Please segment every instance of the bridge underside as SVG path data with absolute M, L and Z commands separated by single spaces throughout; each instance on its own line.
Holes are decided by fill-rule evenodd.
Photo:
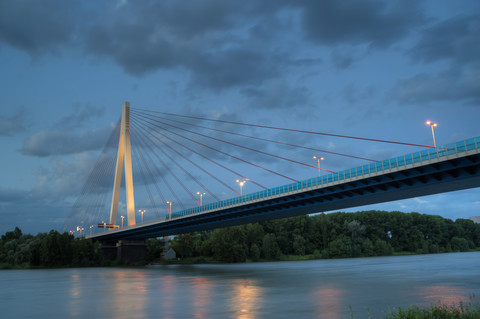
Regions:
M 476 153 L 471 155 L 448 159 L 428 164 L 380 174 L 327 186 L 308 189 L 300 193 L 286 195 L 246 204 L 240 206 L 225 208 L 210 212 L 142 225 L 122 230 L 94 235 L 92 239 L 99 240 L 126 239 L 140 239 L 165 236 L 237 225 L 327 211 L 331 211 L 366 205 L 410 198 L 447 192 L 472 188 L 480 187 L 480 154 Z

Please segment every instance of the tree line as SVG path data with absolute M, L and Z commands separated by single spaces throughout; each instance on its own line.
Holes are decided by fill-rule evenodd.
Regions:
M 335 213 L 299 216 L 213 230 L 179 235 L 170 240 L 170 244 L 180 258 L 193 258 L 199 261 L 203 258 L 209 258 L 221 262 L 236 262 L 270 260 L 283 260 L 293 255 L 300 259 L 315 258 L 339 258 L 369 256 L 383 256 L 395 253 L 437 253 L 480 249 L 480 226 L 467 219 L 450 220 L 440 216 L 412 213 L 377 211 L 363 211 L 354 213 Z M 100 243 L 53 230 L 48 233 L 40 233 L 36 236 L 25 234 L 18 227 L 0 237 L 0 268 L 63 267 L 80 267 L 117 265 L 117 263 L 104 257 Z M 147 253 L 144 263 L 159 260 L 163 247 L 163 240 L 151 239 L 147 240 Z
M 421 254 L 460 251 L 466 251 L 480 248 L 480 226 L 467 219 L 458 219 L 454 221 L 439 216 L 414 213 L 375 211 L 363 211 L 354 213 L 336 213 L 299 216 L 219 229 L 211 231 L 190 233 L 176 236 L 170 243 L 179 257 L 209 257 L 221 262 L 236 262 L 266 260 L 281 260 L 292 255 L 314 258 L 339 258 L 369 256 L 383 256 L 395 253 L 417 253 Z
M 93 242 L 92 240 L 83 238 L 76 238 L 72 235 L 66 232 L 63 233 L 53 230 L 47 233 L 40 233 L 35 236 L 28 234 L 23 234 L 21 230 L 17 226 L 14 230 L 6 233 L 0 237 L 0 269 L 17 268 L 45 268 L 68 267 L 93 267 L 119 265 L 121 262 L 105 258 L 100 242 Z M 163 248 L 164 242 L 157 239 L 149 239 L 146 243 L 147 249 L 145 263 L 152 261 L 159 257 Z

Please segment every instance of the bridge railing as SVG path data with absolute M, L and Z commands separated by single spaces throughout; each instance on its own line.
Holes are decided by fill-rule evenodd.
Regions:
M 454 143 L 448 144 L 442 147 L 428 149 L 416 152 L 369 164 L 364 165 L 330 174 L 276 187 L 269 189 L 213 203 L 206 204 L 202 206 L 172 213 L 172 218 L 180 217 L 217 209 L 248 202 L 273 196 L 286 194 L 295 191 L 305 189 L 311 187 L 320 186 L 352 178 L 356 178 L 383 171 L 395 168 L 407 166 L 413 164 L 466 152 L 471 150 L 480 149 L 480 137 L 476 137 Z

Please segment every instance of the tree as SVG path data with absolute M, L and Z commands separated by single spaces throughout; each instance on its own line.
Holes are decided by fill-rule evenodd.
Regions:
M 298 255 L 304 255 L 305 253 L 305 245 L 306 241 L 303 236 L 299 235 L 294 235 L 294 239 L 293 244 L 294 253 Z
M 343 234 L 333 241 L 329 243 L 328 250 L 329 256 L 335 258 L 341 258 L 350 257 L 352 253 L 352 247 L 350 238 L 349 238 Z
M 464 238 L 457 237 L 453 237 L 450 242 L 451 247 L 453 251 L 467 251 L 469 248 L 468 241 Z
M 252 260 L 256 261 L 260 259 L 260 250 L 258 246 L 254 243 L 253 243 L 250 248 L 250 256 L 252 259 Z
M 178 256 L 184 258 L 193 256 L 192 255 L 194 250 L 194 246 L 195 236 L 193 233 L 188 233 L 186 234 L 181 234 L 177 236 L 172 240 L 170 241 L 170 245 L 175 251 Z
M 375 255 L 374 248 L 372 241 L 368 238 L 366 238 L 363 243 L 362 246 L 363 250 L 363 254 L 366 256 L 373 256 Z
M 374 244 L 374 250 L 376 255 L 378 256 L 382 256 L 391 255 L 392 253 L 392 247 L 386 241 L 379 239 L 377 239 Z
M 263 237 L 263 241 L 262 248 L 264 257 L 271 260 L 279 258 L 281 254 L 279 246 L 278 246 L 275 234 L 271 233 L 272 234 L 267 234 Z
M 366 227 L 356 220 L 354 220 L 348 223 L 345 220 L 344 224 L 348 231 L 351 235 L 351 242 L 352 246 L 356 244 L 360 244 L 364 241 L 362 236 L 365 232 Z
M 234 227 L 223 228 L 214 230 L 210 240 L 212 248 L 213 253 L 216 258 L 221 261 L 230 262 L 241 262 L 245 261 L 246 257 L 246 253 L 247 247 L 245 243 L 245 234 L 243 226 L 232 226 Z

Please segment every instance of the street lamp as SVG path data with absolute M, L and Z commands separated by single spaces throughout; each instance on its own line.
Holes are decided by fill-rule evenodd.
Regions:
M 120 216 L 122 220 L 122 227 L 123 229 L 124 221 L 124 216 Z
M 241 181 L 237 179 L 236 182 L 239 183 L 240 189 L 240 196 L 244 196 L 241 194 L 243 194 L 242 191 L 243 186 L 246 182 L 245 180 Z
M 94 226 L 95 225 L 91 225 L 89 226 L 90 230 L 90 235 L 92 235 L 92 229 Z
M 426 121 L 426 124 L 430 126 L 431 126 L 432 134 L 434 145 L 435 149 L 436 148 L 436 144 L 434 132 L 434 126 L 435 128 L 438 124 L 431 121 Z
M 200 206 L 202 206 L 202 198 L 204 194 L 205 196 L 205 192 L 201 193 L 203 192 L 198 192 L 195 194 L 198 194 L 200 198 Z
M 143 223 L 143 215 L 146 211 L 147 210 L 143 210 L 139 209 L 139 211 L 141 214 L 141 223 Z
M 171 219 L 172 211 L 172 204 L 175 202 L 168 201 L 165 203 L 169 204 L 170 209 L 169 210 L 169 219 Z
M 320 161 L 325 159 L 323 158 L 325 157 L 321 157 L 313 156 L 314 157 L 312 158 L 317 160 L 318 168 L 318 173 L 320 177 L 321 168 L 320 167 Z

